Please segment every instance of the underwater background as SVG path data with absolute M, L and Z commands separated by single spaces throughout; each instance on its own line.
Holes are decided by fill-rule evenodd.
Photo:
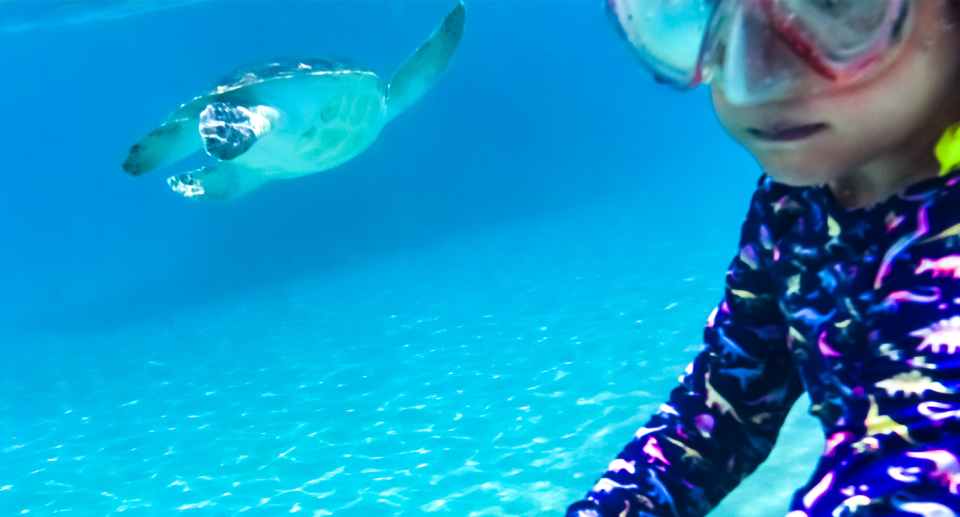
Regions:
M 232 203 L 198 203 L 171 193 L 164 179 L 205 163 L 202 154 L 139 178 L 120 169 L 129 147 L 181 105 L 239 66 L 285 57 L 346 55 L 387 80 L 436 27 L 455 2 L 6 2 L 0 2 L 0 93 L 2 97 L 0 223 L 0 514 L 251 516 L 401 515 L 554 516 L 583 495 L 647 417 L 657 409 L 699 348 L 705 318 L 718 301 L 759 168 L 718 126 L 706 90 L 680 94 L 653 83 L 622 44 L 598 1 L 467 2 L 466 32 L 453 63 L 427 95 L 386 127 L 369 150 L 336 169 L 266 186 Z M 804 482 L 823 446 L 819 428 L 799 403 L 771 459 L 711 515 L 782 516 L 792 490 Z

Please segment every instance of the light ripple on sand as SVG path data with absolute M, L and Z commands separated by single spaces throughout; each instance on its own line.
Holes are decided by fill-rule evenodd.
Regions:
M 61 350 L 42 375 L 0 380 L 0 418 L 10 430 L 0 440 L 1 510 L 68 511 L 79 517 L 110 514 L 120 506 L 147 505 L 157 514 L 176 508 L 242 514 L 240 510 L 322 516 L 341 512 L 389 516 L 420 512 L 527 517 L 559 513 L 567 503 L 582 496 L 640 424 L 655 411 L 694 352 L 680 352 L 700 342 L 700 328 L 718 292 L 711 281 L 685 281 L 709 253 L 678 262 L 667 241 L 662 264 L 641 249 L 592 241 L 590 234 L 537 228 L 518 236 L 492 235 L 448 248 L 440 247 L 414 259 L 388 260 L 224 303 L 194 314 L 81 340 L 49 337 L 33 339 L 28 346 Z M 765 479 L 782 483 L 768 492 L 777 495 L 804 481 L 804 474 L 771 457 L 775 471 Z M 488 262 L 482 274 L 463 266 L 464 248 Z M 811 435 L 808 422 L 789 423 L 780 441 L 792 436 Z M 577 255 L 579 260 L 544 268 L 558 253 Z M 818 447 L 797 439 L 790 449 L 815 454 Z M 751 506 L 731 500 L 732 514 Z M 444 266 L 417 269 L 422 260 Z M 669 301 L 651 293 L 670 293 Z

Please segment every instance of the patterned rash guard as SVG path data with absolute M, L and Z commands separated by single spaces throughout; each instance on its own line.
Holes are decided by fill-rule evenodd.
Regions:
M 569 507 L 567 517 L 691 517 L 704 515 L 768 456 L 789 409 L 804 390 L 810 394 L 812 414 L 819 418 L 827 438 L 826 448 L 809 483 L 795 493 L 788 517 L 903 516 L 958 517 L 960 508 L 960 262 L 960 171 L 915 185 L 871 209 L 847 210 L 837 204 L 826 187 L 789 187 L 762 177 L 742 230 L 740 250 L 728 273 L 724 299 L 708 319 L 704 349 L 695 359 L 668 400 L 628 444 L 585 498 Z

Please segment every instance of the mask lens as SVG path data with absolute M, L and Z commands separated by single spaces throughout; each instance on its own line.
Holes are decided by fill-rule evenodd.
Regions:
M 700 80 L 700 59 L 704 36 L 717 0 L 609 0 L 608 3 L 625 36 L 633 46 L 643 63 L 661 79 L 674 85 L 686 88 L 696 86 Z
M 895 25 L 900 16 L 901 0 L 771 0 L 772 13 L 782 28 L 794 33 L 786 36 L 805 40 L 820 59 L 838 70 L 854 68 L 874 59 L 889 43 Z
M 643 64 L 653 72 L 657 79 L 681 88 L 691 88 L 705 82 L 720 81 L 732 102 L 759 102 L 776 99 L 810 83 L 807 78 L 812 73 L 832 81 L 843 81 L 853 78 L 886 52 L 910 5 L 909 0 L 606 0 L 609 10 L 621 33 L 630 43 Z
M 714 81 L 721 85 L 729 102 L 736 104 L 754 103 L 775 99 L 788 93 L 805 74 L 804 65 L 784 43 L 770 26 L 765 15 L 760 11 L 740 4 L 726 16 L 727 22 L 722 31 L 724 36 L 718 44 L 718 49 L 712 62 L 717 71 Z

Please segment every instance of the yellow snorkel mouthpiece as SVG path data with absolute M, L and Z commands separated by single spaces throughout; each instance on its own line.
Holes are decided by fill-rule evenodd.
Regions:
M 949 127 L 941 137 L 935 147 L 935 155 L 941 165 L 940 176 L 944 175 L 960 165 L 960 122 Z

